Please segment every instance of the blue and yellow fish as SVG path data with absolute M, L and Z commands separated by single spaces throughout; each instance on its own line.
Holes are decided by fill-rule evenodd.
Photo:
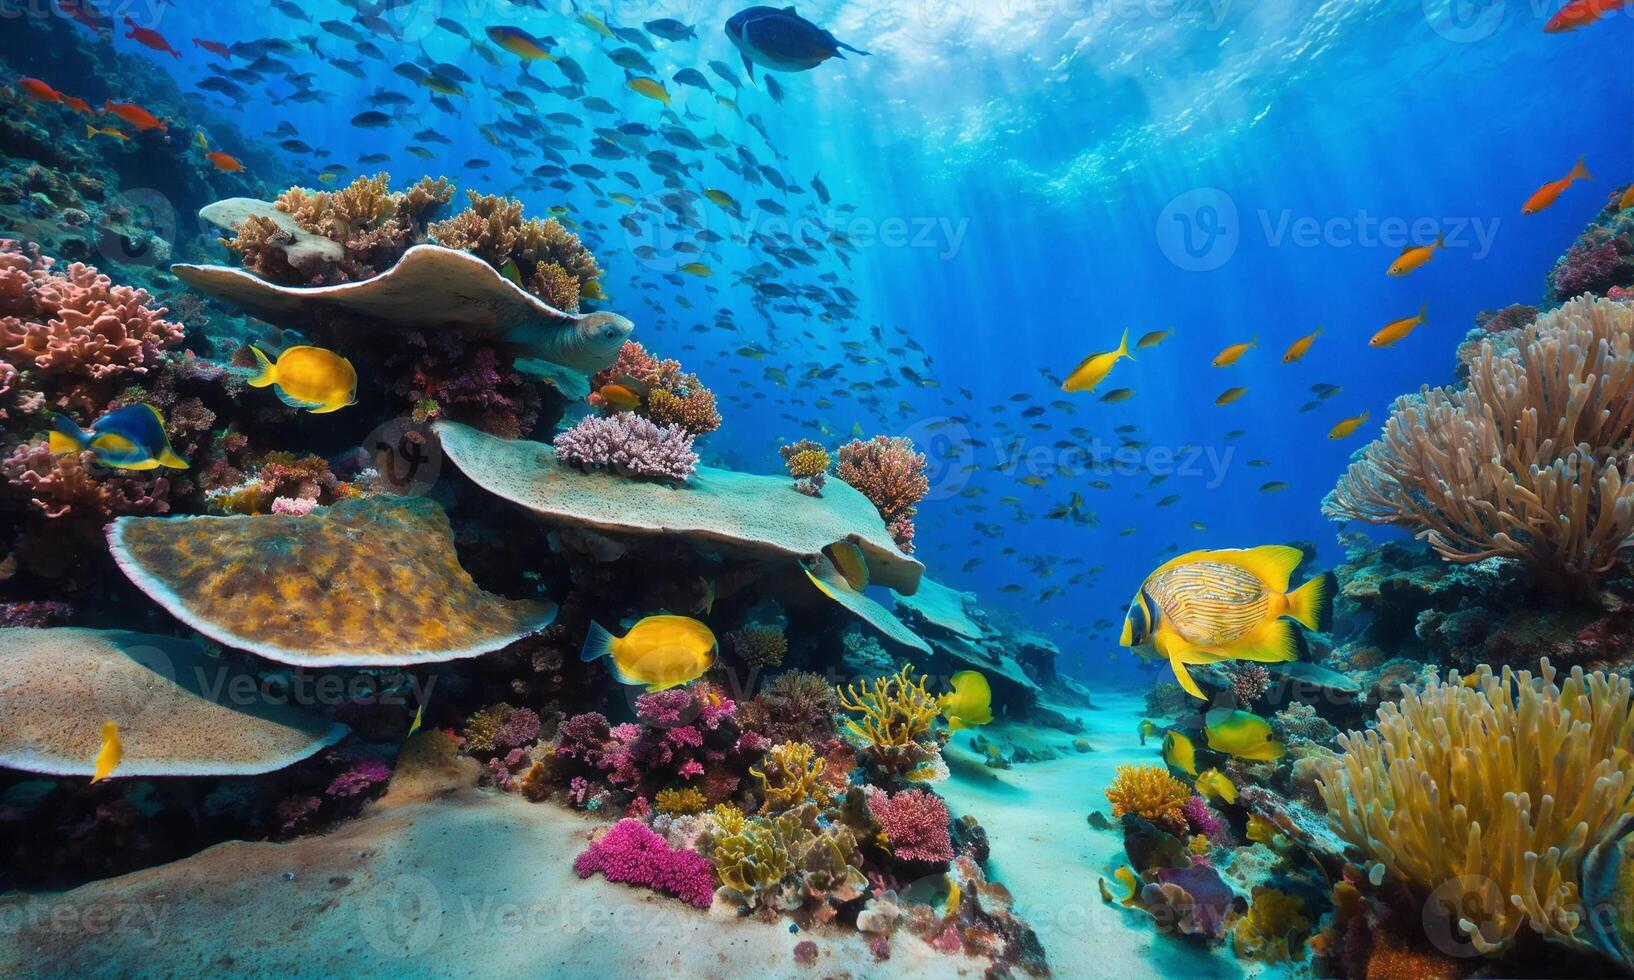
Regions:
M 55 455 L 91 451 L 100 463 L 116 469 L 147 470 L 161 467 L 187 469 L 189 462 L 175 453 L 166 434 L 164 419 L 157 409 L 145 402 L 114 410 L 97 419 L 88 432 L 66 417 L 58 414 L 53 422 L 54 429 L 49 435 L 49 448 Z

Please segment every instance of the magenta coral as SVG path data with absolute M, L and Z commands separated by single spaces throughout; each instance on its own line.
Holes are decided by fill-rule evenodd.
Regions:
M 538 737 L 541 726 L 541 720 L 537 713 L 526 707 L 515 709 L 508 714 L 494 733 L 493 740 L 496 748 L 516 748 L 532 742 Z
M 903 437 L 877 436 L 869 441 L 854 440 L 838 450 L 839 465 L 837 471 L 841 480 L 858 490 L 873 503 L 899 546 L 910 553 L 913 549 L 914 526 L 911 520 L 917 512 L 917 505 L 929 491 L 929 483 L 925 474 L 926 458 L 917 452 L 912 441 Z
M 698 455 L 693 450 L 693 437 L 682 427 L 671 425 L 659 425 L 631 413 L 621 413 L 610 417 L 588 416 L 569 429 L 557 435 L 554 444 L 556 455 L 562 462 L 588 469 L 605 469 L 628 476 L 664 478 L 683 482 L 692 475 L 698 463 Z
M 671 850 L 666 841 L 640 821 L 626 818 L 621 820 L 574 860 L 574 871 L 581 878 L 587 878 L 600 871 L 609 881 L 643 886 L 659 892 L 672 895 L 700 908 L 708 908 L 712 902 L 715 885 L 713 870 L 708 859 L 689 849 Z
M 1563 301 L 1585 293 L 1604 295 L 1611 286 L 1621 260 L 1616 244 L 1608 241 L 1595 245 L 1584 240 L 1569 248 L 1552 273 L 1554 294 Z
M 1205 800 L 1200 795 L 1193 795 L 1181 805 L 1181 811 L 1190 829 L 1195 833 L 1202 834 L 1214 840 L 1226 828 L 1223 819 L 1210 808 Z
M 696 718 L 698 713 L 697 705 L 692 695 L 684 688 L 672 688 L 667 690 L 639 695 L 635 702 L 635 711 L 639 719 L 654 727 L 669 728 L 688 724 Z
M 387 781 L 391 775 L 391 769 L 378 760 L 366 759 L 355 763 L 334 777 L 325 792 L 328 796 L 342 798 L 354 797 L 368 791 L 374 787 Z
M 953 849 L 949 829 L 949 813 L 945 804 L 939 797 L 925 790 L 905 790 L 891 795 L 876 789 L 867 796 L 869 811 L 882 828 L 894 857 L 907 861 L 946 862 L 953 858 Z

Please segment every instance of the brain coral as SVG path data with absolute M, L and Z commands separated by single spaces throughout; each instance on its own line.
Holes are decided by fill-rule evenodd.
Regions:
M 282 768 L 337 742 L 348 729 L 278 700 L 241 699 L 236 692 L 261 690 L 254 677 L 229 661 L 209 658 L 198 644 L 173 637 L 72 628 L 0 629 L 0 766 L 56 775 L 88 776 L 93 774 L 104 722 L 117 723 L 124 752 L 114 776 L 188 776 L 256 774 Z
M 458 563 L 451 528 L 441 508 L 429 499 L 354 498 L 302 515 L 122 519 L 109 526 L 108 537 L 116 562 L 136 584 L 178 618 L 216 640 L 285 663 L 300 665 L 396 665 L 459 659 L 495 650 L 551 623 L 556 609 L 550 603 L 507 600 L 481 590 Z

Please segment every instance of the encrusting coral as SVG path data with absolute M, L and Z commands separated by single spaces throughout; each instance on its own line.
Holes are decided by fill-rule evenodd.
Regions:
M 558 434 L 554 441 L 555 454 L 560 461 L 588 470 L 608 470 L 623 476 L 667 479 L 684 482 L 695 472 L 699 457 L 692 447 L 693 436 L 680 426 L 658 424 L 631 413 L 621 413 L 610 417 L 587 416 L 572 427 Z
M 1382 437 L 1369 445 L 1322 505 L 1329 518 L 1400 526 L 1427 540 L 1448 561 L 1471 562 L 1499 555 L 1524 561 L 1540 582 L 1567 586 L 1604 575 L 1618 562 L 1634 534 L 1634 306 L 1612 300 L 1577 298 L 1520 331 L 1515 351 L 1502 352 L 1486 339 L 1471 363 L 1466 389 L 1429 388 L 1396 401 Z
M 1575 669 L 1557 685 L 1555 669 L 1544 660 L 1537 676 L 1505 667 L 1499 676 L 1484 665 L 1469 679 L 1452 672 L 1419 691 L 1407 688 L 1399 702 L 1381 705 L 1374 729 L 1340 735 L 1341 757 L 1319 786 L 1334 831 L 1383 867 L 1384 875 L 1457 910 L 1457 927 L 1482 955 L 1504 952 L 1525 925 L 1547 938 L 1584 943 L 1579 873 L 1585 854 L 1634 814 L 1634 774 L 1626 764 L 1634 722 L 1634 689 L 1625 677 Z
M 471 251 L 502 272 L 513 267 L 516 283 L 557 309 L 571 313 L 578 312 L 581 297 L 598 298 L 601 271 L 593 255 L 576 236 L 555 219 L 523 218 L 523 205 L 519 200 L 467 191 L 471 207 L 453 217 L 432 223 L 427 230 L 433 239 L 446 247 Z
M 912 552 L 915 529 L 913 518 L 917 512 L 917 504 L 929 493 L 929 483 L 925 474 L 926 458 L 915 450 L 913 442 L 905 437 L 888 437 L 881 435 L 868 441 L 854 440 L 838 450 L 838 477 L 862 493 L 875 505 L 897 544 L 906 552 Z

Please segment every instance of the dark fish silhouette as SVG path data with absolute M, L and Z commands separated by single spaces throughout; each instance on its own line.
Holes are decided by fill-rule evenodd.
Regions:
M 748 74 L 752 79 L 754 63 L 771 70 L 792 72 L 808 70 L 831 58 L 843 56 L 842 49 L 865 56 L 867 52 L 839 41 L 828 31 L 799 16 L 792 6 L 781 9 L 755 5 L 735 14 L 726 22 L 725 32 L 739 50 Z

